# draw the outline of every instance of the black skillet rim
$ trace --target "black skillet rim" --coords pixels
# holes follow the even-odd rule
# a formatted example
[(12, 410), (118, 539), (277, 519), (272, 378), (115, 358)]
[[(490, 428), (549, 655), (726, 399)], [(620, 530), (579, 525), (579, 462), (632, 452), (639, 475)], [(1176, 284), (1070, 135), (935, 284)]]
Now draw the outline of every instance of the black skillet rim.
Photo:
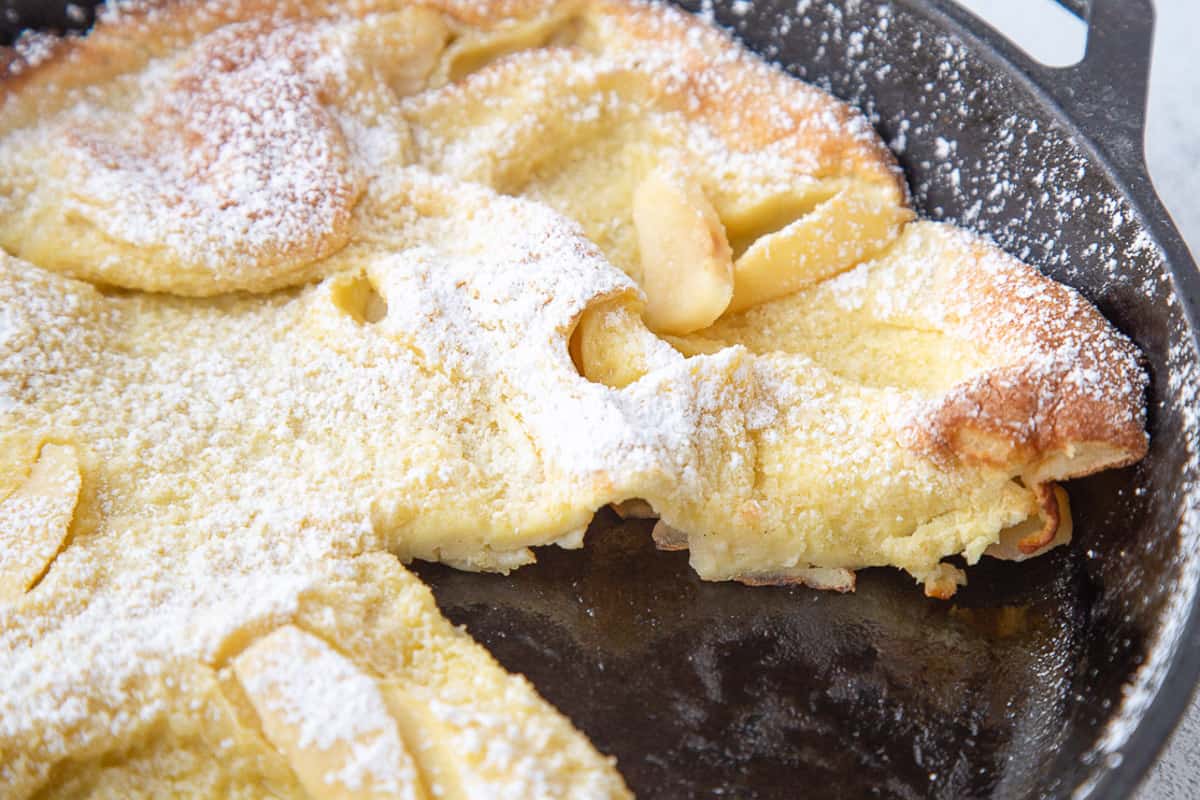
[[(1052, 113), (1065, 129), (1078, 135), (1076, 140), (1091, 162), (1103, 171), (1129, 202), (1141, 228), (1147, 232), (1161, 251), (1195, 348), (1200, 352), (1200, 270), (1153, 187), (1144, 158), (1145, 105), (1150, 65), (1154, 10), (1149, 0), (1057, 0), (1089, 21), (1088, 53), (1078, 67), (1055, 69), (1037, 64), (1001, 33), (959, 5), (946, 0), (923, 0), (923, 9), (944, 31), (961, 39), (967, 46), (994, 62)], [(1200, 594), (1194, 595), (1176, 642), (1155, 642), (1154, 649), (1174, 645), (1163, 679), (1119, 751), (1122, 759), (1115, 766), (1101, 760), (1093, 767), (1088, 788), (1076, 787), (1076, 797), (1124, 798), (1132, 795), (1158, 758), (1183, 717), (1200, 677)], [(1122, 48), (1123, 74), (1104, 74), (1099, 59), (1110, 57), (1112, 47)], [(1101, 98), (1102, 88), (1093, 81), (1099, 77), (1112, 78), (1124, 102), (1112, 107), (1110, 93)], [(1084, 67), (1102, 71), (1089, 77)], [(1126, 39), (1125, 25), (1136, 28)]]
[[(1090, 19), (1088, 54), (1078, 67), (1051, 69), (1035, 63), (1001, 33), (951, 0), (916, 0), (921, 12), (930, 17), (938, 26), (999, 67), (1073, 133), (1091, 162), (1102, 170), (1129, 202), (1141, 228), (1151, 236), (1163, 255), (1195, 347), (1200, 351), (1200, 271), (1153, 187), (1144, 159), (1144, 110), (1151, 55), (1150, 47), (1154, 13), (1149, 0), (1056, 0), (1074, 13)], [(1102, 760), (1093, 766), (1089, 786), (1075, 797), (1118, 798), (1130, 797), (1155, 762), (1186, 711), (1191, 694), (1200, 679), (1200, 591), (1193, 598), (1161, 682), (1120, 749), (1121, 761), (1114, 766)], [(1113, 46), (1119, 49), (1125, 71), (1085, 75), (1084, 65), (1103, 73), (1102, 59), (1111, 55)], [(1113, 78), (1121, 101), (1114, 109), (1111, 91), (1102, 95), (1097, 78)], [(1108, 38), (1107, 52), (1093, 57), (1094, 45)], [(1138, 28), (1126, 38), (1123, 24)], [(1156, 642), (1156, 649), (1173, 643)]]

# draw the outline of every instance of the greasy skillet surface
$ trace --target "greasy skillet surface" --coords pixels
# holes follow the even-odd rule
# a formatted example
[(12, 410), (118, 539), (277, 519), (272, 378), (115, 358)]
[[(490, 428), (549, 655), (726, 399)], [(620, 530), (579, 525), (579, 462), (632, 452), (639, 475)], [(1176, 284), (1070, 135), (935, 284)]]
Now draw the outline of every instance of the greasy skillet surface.
[[(1121, 192), (993, 55), (972, 53), (939, 31), (946, 19), (917, 0), (831, 4), (817, 0), (798, 18), (794, 0), (758, 0), (744, 15), (723, 4), (716, 13), (754, 48), (876, 113), (879, 130), (897, 148), (921, 211), (992, 234), (1004, 246), (1080, 289), (1145, 349), (1154, 381), (1151, 399), (1152, 452), (1143, 465), (1072, 484), (1077, 541), (1071, 548), (1022, 565), (984, 561), (952, 604), (928, 600), (900, 574), (877, 569), (861, 573), (855, 596), (701, 583), (688, 571), (685, 554), (654, 552), (646, 523), (619, 524), (608, 512), (598, 515), (585, 552), (544, 551), (541, 563), (508, 577), (463, 574), (435, 565), (417, 565), (451, 619), (465, 624), (508, 668), (524, 673), (606, 751), (616, 755), (631, 786), (643, 797), (979, 797), (1066, 796), (1098, 766), (1089, 754), (1136, 666), (1146, 655), (1178, 567), (1176, 525), (1185, 496), (1185, 429), (1177, 382), (1182, 363), (1169, 363), (1171, 345), (1186, 336), (1180, 310), (1170, 305), (1159, 250), (1140, 242), (1138, 221), (1118, 218)], [(58, 3), (0, 1), (0, 8), (27, 6), (34, 25), (68, 24)], [(1195, 359), (1194, 351), (1177, 349), (1176, 360)]]
[(1092, 754), (1138, 664), (1145, 660), (1180, 572), (1178, 524), (1195, 478), (1195, 456), (1186, 452), (1187, 370), (1196, 368), (1191, 334), (1166, 280), (1162, 252), (1150, 243), (1114, 180), (994, 53), (975, 53), (942, 31), (949, 22), (932, 2), (802, 2), (757, 0), (745, 14), (719, 3), (715, 13), (753, 48), (873, 113), (880, 132), (897, 150), (922, 213), (972, 226), (1086, 294), (1145, 350), (1151, 375), (1151, 455), (1140, 465), (1070, 485), (1078, 538), (1070, 549), (1021, 565), (984, 561), (951, 605), (924, 599), (904, 577), (880, 569), (861, 573), (856, 596), (701, 584), (690, 575), (682, 555), (654, 553), (643, 524), (611, 528), (612, 517), (598, 517), (585, 554), (546, 552), (540, 564), (506, 578), (465, 575), (435, 566), (419, 568), (451, 618), (463, 623), (511, 669), (523, 672), (605, 750), (616, 754), (631, 786), (645, 797), (1066, 797), (1078, 786), (1102, 777), (1109, 796), (1123, 796), (1175, 719), (1151, 720), (1140, 733), (1141, 752), (1121, 770), (1119, 759)]
[(594, 525), (586, 553), (544, 552), (538, 565), (509, 578), (469, 575), (431, 564), (417, 567), (452, 620), (464, 623), (504, 665), (524, 672), (551, 702), (578, 722), (601, 748), (617, 755), (623, 775), (641, 797), (915, 797), (1018, 796), (1038, 783), (1036, 768), (1047, 752), (1061, 746), (1061, 714), (1071, 688), (1060, 677), (1082, 658), (1088, 589), (1078, 561), (1056, 555), (1037, 561), (1019, 579), (1014, 569), (979, 570), (953, 605), (924, 599), (907, 578), (885, 569), (862, 572), (855, 597), (793, 589), (761, 589), (700, 582), (688, 569), (685, 553), (655, 553), (644, 521), (617, 525), (606, 511)]

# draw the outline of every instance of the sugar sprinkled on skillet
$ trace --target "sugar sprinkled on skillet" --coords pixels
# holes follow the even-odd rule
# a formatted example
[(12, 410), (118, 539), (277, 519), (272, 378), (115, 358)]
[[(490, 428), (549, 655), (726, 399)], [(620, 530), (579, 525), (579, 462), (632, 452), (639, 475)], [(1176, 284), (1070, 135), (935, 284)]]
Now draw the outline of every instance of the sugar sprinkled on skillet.
[[(1050, 335), (1001, 355), (982, 349), (957, 365), (980, 367), (990, 396), (946, 392), (954, 428), (983, 433), (968, 444), (914, 421), (930, 401), (902, 379), (864, 386), (783, 346), (762, 354), (738, 340), (707, 353), (716, 331), (686, 331), (667, 347), (640, 324), (639, 274), (625, 199), (650, 162), (678, 159), (720, 215), (739, 261), (804, 236), (809, 215), (840, 201), (854, 213), (892, 212), (876, 238), (817, 227), (807, 234), (837, 262), (811, 285), (861, 261), (892, 277), (891, 245), (908, 219), (894, 165), (859, 115), (731, 50), (724, 40), (670, 12), (615, 3), (534, 18), (529, 38), (471, 31), (484, 6), (452, 6), (454, 41), (426, 14), (428, 38), (411, 38), (421, 13), (386, 33), (384, 56), (372, 49), (376, 27), (302, 22), (231, 26), (181, 50), (204, 26), (242, 13), (238, 4), (214, 3), (184, 23), (142, 84), (103, 73), (142, 50), (104, 31), (10, 80), (4, 244), (29, 262), (97, 282), (215, 299), (97, 291), (10, 259), (3, 284), (20, 313), (5, 339), (13, 418), (10, 481), (19, 479), (51, 436), (81, 451), (80, 531), (14, 611), (8, 701), (20, 705), (35, 684), (56, 700), (108, 705), (111, 735), (136, 736), (178, 700), (177, 660), (198, 674), (185, 692), (211, 696), (212, 671), (270, 628), (299, 619), (378, 674), (444, 701), (447, 689), (384, 658), (409, 624), (430, 631), (429, 652), (465, 647), (460, 657), (520, 696), (479, 654), (431, 622), (427, 598), (383, 551), (505, 571), (531, 559), (529, 545), (572, 544), (596, 506), (641, 496), (684, 536), (704, 576), (851, 587), (850, 567), (896, 562), (944, 597), (962, 578), (941, 556), (963, 551), (974, 560), (1007, 528), (1029, 519), (1042, 534), (1030, 553), (1053, 541), (1062, 502), (1045, 485), (1081, 467), (1051, 463), (1079, 441), (1054, 437), (1061, 425), (1101, 418), (1112, 449), (1085, 468), (1121, 463), (1141, 452), (1140, 379), (1131, 348), (1071, 293), (1061, 297), (1115, 372), (1110, 393)], [(542, 750), (504, 750), (529, 768), (518, 778), (502, 756), (496, 791), (562, 778), (545, 760), (562, 747), (599, 792), (619, 792), (619, 782), (558, 716), (521, 694)], [(104, 714), (27, 716), (14, 706), (11, 736), (53, 739), (51, 750), (96, 745)], [(1024, 429), (999, 416), (1026, 387), (1000, 373), (1019, 358), (1035, 397), (1070, 401)], [(359, 63), (308, 76), (303, 44), (313, 24), (319, 43), (361, 48)], [(410, 98), (343, 92), (342, 80), (408, 87), (409, 72), (386, 73), (400, 51), (431, 88)], [(60, 100), (70, 164), (48, 163), (37, 132)], [(1006, 301), (1031, 302), (1053, 287), (1028, 268), (1006, 263), (1014, 277)], [(412, 599), (413, 619), (379, 628), (376, 587), (358, 580)], [(973, 290), (958, 314), (933, 320), (933, 337), (969, 327), (987, 306)], [(908, 287), (936, 284), (962, 265), (941, 258), (979, 245), (942, 249)], [(35, 677), (64, 642), (99, 659)], [(591, 370), (615, 354), (634, 373), (618, 388)], [(168, 11), (131, 11), (132, 31), (178, 21)], [(957, 241), (947, 230), (912, 222), (903, 235)], [(125, 714), (128, 684), (147, 695), (137, 721)], [(761, 298), (742, 314), (786, 307), (808, 289), (785, 299)], [(206, 101), (172, 103), (168, 80)], [(613, 135), (585, 124), (609, 115), (624, 127)], [(829, 479), (792, 468), (805, 459), (828, 466)], [(263, 725), (267, 737), (286, 755), (288, 734)], [(1080, 413), (1091, 402), (1114, 404), (1122, 414)], [(48, 87), (73, 79), (83, 84), (62, 98)], [(576, 46), (574, 54), (524, 49), (544, 44)], [(468, 708), (495, 698), (449, 693)], [(255, 680), (240, 682), (261, 717)], [(511, 201), (462, 179), (532, 199)], [(158, 201), (178, 215), (163, 232)], [(214, 723), (235, 731), (239, 711)], [(999, 445), (985, 423), (1001, 419)], [(276, 294), (222, 296), (233, 289)], [(127, 129), (152, 131), (144, 144)], [(225, 599), (252, 596), (248, 609)]]

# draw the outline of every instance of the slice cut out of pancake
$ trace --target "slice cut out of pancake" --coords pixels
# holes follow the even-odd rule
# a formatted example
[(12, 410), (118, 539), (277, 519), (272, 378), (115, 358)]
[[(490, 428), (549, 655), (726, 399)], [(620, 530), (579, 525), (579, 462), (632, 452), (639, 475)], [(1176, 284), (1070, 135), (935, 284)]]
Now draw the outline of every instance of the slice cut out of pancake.
[[(857, 384), (916, 391), (927, 407), (901, 431), (876, 431), (871, 443), (891, 438), (940, 462), (992, 467), (1008, 473), (1040, 512), (1020, 547), (1026, 556), (1063, 539), (1058, 523), (1069, 514), (1051, 483), (1138, 460), (1145, 451), (1141, 398), (1145, 383), (1133, 348), (1085, 301), (985, 242), (923, 223), (913, 223), (880, 155), (855, 163), (850, 135), (837, 140), (843, 151), (821, 147), (831, 141), (797, 123), (772, 130), (766, 110), (733, 134), (706, 116), (706, 99), (722, 96), (728, 119), (747, 107), (738, 91), (754, 85), (753, 98), (772, 97), (772, 84), (751, 71), (725, 83), (726, 70), (687, 43), (669, 54), (673, 64), (694, 61), (686, 79), (640, 47), (643, 41), (675, 41), (671, 17), (642, 24), (636, 14), (582, 18), (574, 28), (574, 47), (508, 55), (457, 84), (417, 95), (402, 103), (413, 130), (418, 161), (436, 170), (538, 199), (580, 222), (588, 236), (646, 292), (645, 321), (690, 355), (744, 343), (738, 336), (712, 337), (699, 327), (714, 314), (723, 315), (712, 331), (743, 328), (762, 356), (807, 353), (840, 336), (848, 347), (819, 363)], [(591, 352), (589, 376), (619, 388), (638, 378), (637, 359), (648, 346), (642, 333), (615, 331), (637, 317), (626, 315), (582, 322), (575, 347), (577, 357)], [(847, 286), (842, 304), (924, 306), (926, 320), (859, 327), (857, 320), (824, 307), (820, 286)], [(851, 526), (836, 525), (829, 536), (872, 563)], [(940, 564), (926, 588), (945, 595), (962, 576)], [(772, 521), (776, 530), (823, 529), (805, 522), (807, 509), (795, 508), (792, 518)], [(700, 567), (701, 574), (763, 581), (763, 572), (747, 564), (743, 573)], [(860, 298), (855, 281), (868, 272), (889, 284)], [(777, 573), (806, 568), (775, 553), (762, 561), (789, 565)], [(836, 493), (854, 506), (864, 488), (857, 484)], [(674, 238), (655, 233), (667, 215), (676, 220)], [(659, 255), (667, 248), (692, 264), (686, 270)], [(813, 493), (828, 482), (806, 475), (802, 480)], [(673, 194), (661, 191), (664, 169), (678, 188)], [(907, 370), (907, 382), (886, 379), (893, 370)], [(692, 214), (672, 209), (686, 195)], [(877, 337), (879, 327), (896, 330), (896, 337)], [(950, 313), (941, 313), (949, 297), (958, 299)], [(490, 137), (470, 137), (474, 129), (489, 130)], [(804, 359), (783, 359), (796, 370)], [(588, 341), (596, 331), (607, 345)]]
[[(59, 45), (40, 66), (10, 59), (0, 96), (0, 430), (0, 524), (30, 497), (51, 499), (17, 538), (33, 539), (0, 601), (0, 779), (15, 795), (250, 794), (353, 796), (382, 787), (416, 797), (626, 797), (614, 768), (530, 689), (448, 624), (399, 560), (423, 559), (502, 573), (533, 561), (536, 546), (578, 547), (594, 510), (607, 504), (660, 519), (653, 536), (662, 548), (686, 548), (701, 577), (850, 590), (858, 567), (897, 565), (941, 598), (966, 579), (947, 556), (1027, 558), (1070, 537), (1069, 508), (1057, 481), (1138, 459), (1146, 450), (1137, 351), (1083, 299), (970, 235), (913, 219), (894, 161), (859, 113), (757, 61), (720, 34), (678, 11), (636, 3), (278, 2), (267, 19), (256, 0), (121, 5), (89, 38)], [(356, 703), (370, 730), (349, 725), (325, 748), (322, 728), (347, 722), (305, 691)], [(317, 687), (288, 672), (287, 660), (323, 666)], [(676, 286), (698, 291), (682, 307)]]
[[(72, 443), (88, 473), (75, 515), (87, 520), (33, 591), (1, 607), (0, 670), (4, 751), (21, 754), (10, 769), (13, 785), (43, 786), (52, 766), (70, 757), (53, 784), (76, 789), (104, 781), (156, 780), (158, 789), (211, 779), (211, 760), (228, 760), (236, 780), (261, 781), (264, 770), (310, 784), (309, 766), (353, 776), (346, 747), (305, 756), (307, 710), (271, 719), (272, 692), (223, 679), (224, 665), (253, 662), (288, 624), (321, 639), (315, 658), (344, 658), (370, 704), (381, 696), (425, 786), (461, 787), (464, 796), (547, 781), (590, 788), (579, 796), (620, 796), (622, 788), (609, 767), (520, 681), (476, 667), (449, 667), (451, 652), (486, 658), (469, 640), (425, 633), (450, 629), (392, 556), (438, 558), (472, 569), (508, 569), (530, 560), (529, 547), (556, 542), (578, 547), (577, 530), (600, 504), (645, 497), (668, 525), (686, 532), (693, 563), (703, 576), (845, 588), (849, 569), (874, 563), (899, 564), (938, 593), (958, 582), (940, 559), (958, 552), (974, 560), (1009, 528), (1040, 513), (1036, 495), (995, 464), (944, 463), (902, 444), (901, 435), (924, 408), (924, 397), (905, 389), (856, 385), (801, 354), (754, 354), (741, 345), (686, 359), (643, 327), (635, 287), (565, 220), (537, 205), (411, 171), (391, 247), (362, 258), (361, 273), (343, 272), (299, 293), (202, 301), (135, 294), (103, 295), (90, 286), (5, 257), (0, 286), (7, 327), (0, 353), (5, 433)], [(570, 358), (572, 326), (591, 315), (613, 319), (594, 331), (604, 357), (629, 354), (643, 373), (620, 390), (586, 379)], [(472, 747), (502, 734), (545, 745), (540, 751), (501, 748), (514, 762)], [(113, 753), (148, 773), (97, 772), (96, 754)], [(208, 670), (224, 683), (220, 693), (183, 676)], [(195, 766), (176, 774), (168, 768), (183, 752)], [(551, 726), (549, 738), (525, 733), (524, 725)], [(192, 700), (210, 713), (188, 723)], [(38, 697), (53, 698), (54, 712), (39, 713)], [(170, 748), (152, 733), (171, 724)]]

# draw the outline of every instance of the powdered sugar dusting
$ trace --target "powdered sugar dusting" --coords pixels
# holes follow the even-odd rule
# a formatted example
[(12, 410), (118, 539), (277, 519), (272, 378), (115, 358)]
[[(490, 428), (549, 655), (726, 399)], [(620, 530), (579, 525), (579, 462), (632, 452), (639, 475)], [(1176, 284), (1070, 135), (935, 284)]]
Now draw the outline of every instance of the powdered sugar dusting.
[(239, 659), (238, 674), (261, 714), (269, 714), (280, 722), (271, 724), (270, 732), (294, 740), (293, 746), (302, 752), (312, 749), (327, 752), (338, 745), (347, 751), (336, 768), (322, 776), (325, 784), (340, 784), (353, 792), (369, 792), (407, 800), (416, 798), (419, 781), (415, 767), (402, 742), (395, 721), (387, 711), (384, 699), (376, 683), (344, 657), (315, 638), (289, 626), (276, 632)]
[[(5, 318), (0, 329), (0, 408), (7, 428), (76, 439), (106, 476), (87, 503), (103, 523), (60, 556), (44, 593), (13, 609), (0, 607), (0, 733), (63, 756), (105, 734), (125, 734), (162, 711), (152, 698), (130, 716), (132, 681), (169, 672), (174, 659), (217, 661), (231, 635), (285, 623), (303, 595), (356, 554), (383, 549), (480, 568), (505, 569), (530, 559), (527, 549), (578, 529), (596, 505), (648, 487), (701, 495), (706, 454), (714, 449), (739, 477), (749, 459), (721, 445), (768, 428), (791, 395), (737, 348), (671, 363), (622, 394), (575, 375), (564, 344), (572, 324), (589, 304), (637, 290), (568, 224), (543, 208), (403, 169), (371, 178), (396, 192), (394, 238), (345, 257), (388, 310), (380, 319), (354, 313), (332, 282), (253, 301), (233, 296), (203, 303), (134, 295), (108, 298), (23, 265), (4, 263)], [(236, 25), (199, 46), (205, 50), (149, 107), (189, 139), (179, 153), (151, 143), (131, 152), (80, 139), (105, 168), (78, 181), (113, 212), (106, 220), (129, 243), (165, 243), (208, 269), (247, 269), (227, 255), (243, 246), (261, 261), (284, 255), (312, 258), (329, 249), (359, 190), (360, 149), (392, 156), (381, 136), (332, 119), (317, 94), (338, 91), (345, 69), (313, 28), (293, 27), (279, 40)], [(812, 131), (874, 147), (867, 123), (798, 88), (791, 98), (762, 110), (718, 106), (712, 117), (747, 129), (760, 115), (770, 130), (807, 123)], [(691, 46), (644, 58), (670, 92), (690, 91), (688, 111), (728, 98), (731, 82), (720, 69), (745, 57), (718, 58), (696, 85), (672, 60), (704, 49), (706, 35), (692, 30)], [(1082, 396), (1100, 396), (1107, 377), (1082, 342), (1068, 341), (1028, 359), (1040, 387), (1048, 375)], [(289, 676), (296, 691), (278, 707), (316, 745), (381, 730), (366, 712), (351, 722), (330, 708), (319, 724), (299, 714), (320, 676)], [(776, 139), (735, 153), (717, 135), (695, 141), (701, 158), (770, 180), (788, 148)], [(503, 788), (517, 796), (544, 793), (544, 771), (481, 736), (468, 749), (515, 778)], [(934, 137), (932, 156), (956, 165), (937, 173), (958, 191), (971, 184), (958, 139)], [(328, 665), (326, 690), (351, 694), (350, 708), (376, 697), (338, 662)], [(888, 13), (880, 11), (869, 29), (840, 33), (867, 75), (872, 31), (888, 31)], [(491, 131), (475, 131), (476, 139), (446, 150), (449, 173), (488, 161), (476, 146)], [(605, 79), (631, 63), (601, 59), (570, 73), (584, 81)], [(375, 749), (338, 779), (351, 786), (375, 774)], [(1007, 211), (1004, 182), (972, 220)], [(919, 124), (906, 124), (894, 140), (898, 149), (929, 138)], [(1021, 285), (1009, 288), (1032, 308), (1059, 299)], [(54, 646), (96, 657), (58, 667)], [(761, 383), (762, 397), (731, 399), (729, 388)], [(580, 121), (602, 117), (611, 106), (602, 102), (576, 110)], [(404, 214), (425, 201), (443, 207), (419, 222)], [(992, 319), (1001, 328), (1026, 324), (999, 307)], [(805, 171), (826, 164), (810, 152), (795, 152)], [(109, 18), (145, 12), (135, 4), (115, 4)], [(754, 4), (740, 3), (733, 15), (753, 19)], [(918, 186), (917, 198), (928, 202), (934, 188)], [(326, 381), (337, 392), (311, 391)], [(1119, 207), (1120, 225), (1134, 224)], [(545, 507), (562, 513), (534, 518)]]
[[(1008, 252), (1081, 289), (1085, 296), (1129, 326), (1128, 332), (1140, 343), (1172, 342), (1169, 352), (1154, 355), (1152, 394), (1160, 398), (1151, 422), (1160, 427), (1154, 432), (1187, 450), (1182, 473), (1170, 478), (1178, 517), (1166, 525), (1177, 529), (1178, 541), (1162, 545), (1179, 554), (1179, 570), (1155, 597), (1165, 599), (1166, 607), (1155, 607), (1151, 621), (1139, 605), (1150, 597), (1130, 598), (1125, 618), (1158, 626), (1147, 664), (1131, 676), (1120, 712), (1088, 759), (1103, 765), (1110, 754), (1118, 764), (1120, 749), (1138, 725), (1166, 674), (1197, 587), (1200, 526), (1196, 509), (1198, 503), (1195, 402), (1198, 358), (1194, 338), (1172, 286), (1170, 270), (1190, 267), (1164, 264), (1164, 252), (1133, 208), (1103, 173), (1084, 142), (1058, 123), (1043, 121), (1044, 112), (1011, 77), (926, 16), (921, 7), (865, 1), (800, 0), (797, 4), (760, 0), (746, 13), (716, 15), (768, 57), (793, 65), (790, 71), (862, 106), (910, 173), (914, 200), (923, 213), (957, 222), (994, 238)], [(1078, 385), (1094, 384), (1094, 375), (1086, 369), (1071, 380)], [(1146, 308), (1160, 309), (1158, 315), (1141, 315)], [(1103, 768), (1092, 774), (1097, 781), (1106, 773)], [(1162, 448), (1153, 457), (1171, 457)]]
[(103, 208), (103, 226), (114, 236), (138, 246), (167, 245), (185, 262), (194, 262), (215, 273), (232, 270), (227, 280), (237, 281), (239, 269), (251, 270), (288, 256), (313, 259), (329, 249), (327, 242), (345, 227), (356, 192), (356, 178), (335, 122), (317, 99), (345, 69), (334, 52), (322, 55), (322, 38), (313, 29), (288, 26), (266, 31), (260, 23), (239, 23), (205, 38), (128, 136), (118, 145), (110, 133), (90, 133), (86, 127), (72, 135), (84, 152), (72, 179), (88, 202), (75, 208), (87, 214), (94, 203)]
[(27, 31), (20, 36), (14, 46), (16, 60), (9, 64), (7, 70), (9, 75), (16, 76), (33, 69), (46, 62), (52, 57), (60, 42), (59, 38), (52, 35), (31, 31)]
[[(593, 510), (648, 473), (686, 482), (696, 470), (694, 444), (737, 433), (709, 431), (706, 409), (720, 400), (707, 385), (721, 381), (725, 355), (680, 372), (670, 397), (658, 400), (651, 385), (626, 400), (578, 376), (565, 347), (572, 321), (589, 303), (635, 289), (566, 220), (539, 206), (413, 171), (395, 177), (410, 205), (441, 204), (460, 213), (456, 218), (427, 217), (395, 228), (402, 244), (368, 258), (367, 277), (386, 302), (388, 315), (375, 323), (361, 322), (339, 305), (328, 284), (265, 299), (237, 298), (200, 302), (133, 294), (111, 297), (10, 259), (4, 262), (0, 292), (9, 330), (0, 353), (0, 394), (10, 409), (2, 428), (72, 441), (100, 473), (81, 513), (98, 516), (99, 525), (61, 554), (38, 592), (0, 611), (0, 736), (15, 742), (46, 741), (47, 753), (68, 753), (103, 736), (125, 736), (152, 721), (162, 707), (142, 701), (140, 717), (128, 717), (132, 686), (156, 680), (181, 659), (215, 663), (238, 631), (267, 630), (289, 620), (301, 598), (358, 554), (382, 549), (499, 570), (523, 563), (526, 546), (552, 543), (587, 521)], [(48, 670), (59, 649), (92, 654)], [(531, 766), (520, 780), (550, 780)], [(548, 504), (557, 511), (539, 522), (533, 514)], [(310, 391), (314, 382), (336, 385), (336, 391)]]
[[(1091, 751), (1090, 757), (1113, 769), (1120, 764), (1120, 754), (1145, 717), (1163, 684), (1183, 642), (1183, 633), (1189, 621), (1200, 585), (1200, 516), (1200, 369), (1196, 346), (1188, 330), (1180, 323), (1168, 356), (1170, 375), (1166, 396), (1178, 400), (1171, 404), (1171, 411), (1181, 414), (1182, 434), (1176, 442), (1184, 451), (1184, 468), (1178, 496), (1180, 515), (1178, 520), (1179, 546), (1184, 554), (1175, 583), (1160, 613), (1163, 621), (1157, 635), (1157, 642), (1131, 682), (1124, 687), (1121, 713), (1111, 721)], [(1084, 798), (1090, 795), (1104, 773), (1099, 770), (1090, 782), (1080, 787), (1074, 796)]]

